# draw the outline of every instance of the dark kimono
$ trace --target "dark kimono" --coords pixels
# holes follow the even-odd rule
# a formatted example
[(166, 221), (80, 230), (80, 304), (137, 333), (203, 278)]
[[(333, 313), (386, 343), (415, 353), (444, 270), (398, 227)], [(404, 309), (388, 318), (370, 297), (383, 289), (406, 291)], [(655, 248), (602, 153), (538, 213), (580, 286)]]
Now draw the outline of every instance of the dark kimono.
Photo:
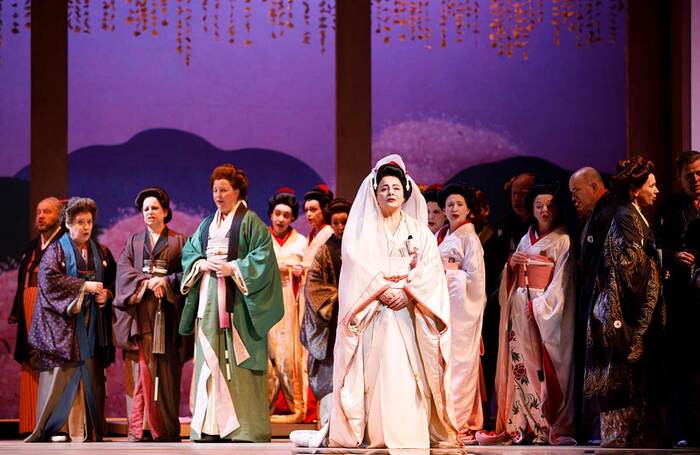
[(10, 321), (17, 324), (17, 333), (14, 354), (14, 358), (21, 366), (19, 385), (19, 434), (31, 433), (36, 423), (36, 413), (39, 375), (38, 366), (38, 361), (36, 353), (28, 344), (28, 334), (38, 294), (38, 277), (39, 265), (46, 248), (60, 237), (62, 233), (58, 227), (43, 250), (42, 247), (41, 238), (38, 237), (31, 241), (21, 258), (19, 266), (17, 288), (10, 316)]
[(590, 311), (587, 330), (584, 393), (590, 411), (601, 412), (601, 429), (602, 445), (609, 447), (636, 447), (646, 443), (645, 427), (650, 416), (647, 410), (654, 392), (659, 393), (661, 387), (656, 373), (661, 370), (659, 348), (661, 332), (665, 323), (665, 310), (661, 290), (660, 264), (652, 232), (642, 214), (629, 202), (617, 210), (604, 245), (604, 264), (598, 278), (602, 289)]
[(301, 341), (308, 351), (307, 365), (309, 378), (309, 384), (316, 398), (320, 400), (332, 393), (333, 355), (336, 331), (338, 311), (338, 282), (341, 266), (341, 241), (333, 235), (318, 250), (311, 266), (308, 270), (304, 292), (306, 301), (301, 333)]
[(700, 431), (698, 427), (700, 403), (690, 397), (699, 394), (697, 378), (700, 368), (697, 362), (688, 361), (687, 348), (696, 342), (695, 331), (700, 313), (700, 296), (693, 282), (692, 276), (696, 266), (675, 262), (674, 255), (681, 251), (688, 251), (696, 256), (696, 262), (700, 253), (700, 244), (697, 240), (697, 233), (691, 233), (690, 225), (697, 224), (700, 215), (700, 211), (691, 197), (683, 192), (674, 196), (660, 207), (655, 220), (654, 229), (657, 240), (657, 247), (662, 250), (662, 263), (667, 276), (664, 285), (665, 300), (668, 306), (668, 322), (665, 353), (668, 357), (667, 377), (672, 381), (674, 386), (669, 389), (669, 424), (672, 438), (675, 442), (683, 439), (690, 440), (696, 444), (700, 441)]
[(610, 226), (620, 204), (618, 198), (608, 190), (598, 201), (582, 229), (579, 239), (578, 282), (578, 290), (575, 321), (574, 362), (575, 371), (574, 382), (574, 396), (576, 411), (576, 428), (581, 440), (587, 441), (598, 432), (594, 429), (593, 416), (582, 417), (584, 368), (586, 344), (585, 339), (589, 313), (600, 291), (598, 278), (600, 270), (604, 267), (603, 250)]
[[(144, 440), (144, 430), (149, 430), (152, 438), (157, 441), (178, 441), (180, 433), (179, 413), (181, 372), (184, 362), (192, 357), (192, 338), (179, 336), (178, 328), (184, 297), (180, 292), (182, 246), (187, 238), (166, 228), (153, 246), (148, 231), (132, 235), (128, 240), (117, 266), (116, 296), (114, 303), (116, 318), (115, 327), (115, 340), (118, 346), (136, 355), (135, 384), (129, 421), (129, 436), (131, 440)], [(167, 277), (166, 294), (162, 299), (156, 298), (153, 292), (147, 289), (147, 281), (154, 276)]]
[(47, 441), (54, 435), (67, 429), (70, 437), (75, 442), (87, 440), (98, 441), (102, 439), (104, 432), (105, 369), (114, 361), (114, 348), (112, 344), (112, 314), (110, 301), (100, 307), (93, 296), (85, 293), (84, 286), (86, 281), (100, 281), (108, 291), (113, 289), (116, 265), (108, 249), (90, 240), (87, 247), (87, 259), (83, 257), (67, 233), (48, 247), (40, 264), (39, 277), (39, 295), (29, 335), (29, 344), (38, 352), (40, 373), (39, 390), (39, 405), (36, 429), (25, 441), (30, 442)]

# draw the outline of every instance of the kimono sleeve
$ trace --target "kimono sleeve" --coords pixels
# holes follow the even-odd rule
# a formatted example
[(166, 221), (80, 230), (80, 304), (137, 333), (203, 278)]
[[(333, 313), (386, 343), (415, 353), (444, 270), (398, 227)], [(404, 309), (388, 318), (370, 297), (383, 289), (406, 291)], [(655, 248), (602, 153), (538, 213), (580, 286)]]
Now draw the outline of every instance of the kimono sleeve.
[[(644, 336), (649, 326), (659, 299), (661, 286), (659, 270), (652, 244), (645, 242), (645, 235), (640, 229), (640, 224), (633, 219), (634, 214), (630, 211), (624, 212), (619, 210), (615, 218), (618, 229), (613, 232), (611, 240), (614, 244), (616, 253), (613, 258), (613, 271), (617, 276), (617, 281), (622, 288), (620, 295), (627, 297), (619, 299), (624, 314), (636, 314), (635, 319), (629, 318), (625, 321), (629, 326), (630, 347), (628, 356), (628, 360), (634, 362), (642, 358), (644, 347)], [(639, 306), (633, 312), (625, 308), (625, 305)]]
[(134, 263), (134, 256), (133, 235), (127, 242), (123, 251), (117, 263), (116, 292), (114, 306), (118, 308), (125, 308), (131, 304), (132, 297), (141, 290), (143, 281), (147, 280), (147, 276), (135, 268)]
[(304, 291), (306, 299), (310, 307), (320, 320), (327, 323), (332, 318), (333, 310), (337, 307), (338, 299), (338, 289), (336, 281), (333, 275), (332, 265), (328, 249), (326, 245), (322, 245), (319, 249), (308, 271), (306, 281), (306, 286)]
[(420, 231), (420, 251), (418, 260), (415, 267), (409, 272), (404, 291), (420, 305), (421, 309), (431, 316), (435, 324), (435, 331), (442, 333), (447, 329), (449, 318), (449, 298), (445, 276), (441, 258), (435, 237)]
[[(166, 276), (167, 284), (168, 288), (167, 293), (168, 300), (172, 299), (172, 303), (178, 303), (183, 299), (180, 290), (183, 277), (182, 262), (181, 260), (183, 247), (186, 241), (186, 237), (178, 234), (175, 241), (171, 245), (169, 241), (169, 246), (175, 247), (175, 250), (170, 252), (170, 256), (176, 256), (177, 258), (175, 270)], [(170, 265), (174, 263), (174, 260), (169, 260)]]
[(464, 239), (464, 256), (462, 264), (462, 270), (466, 274), (467, 296), (471, 302), (477, 302), (483, 305), (486, 301), (486, 290), (484, 256), (483, 249), (477, 235), (469, 236)]
[(201, 272), (199, 272), (199, 262), (206, 259), (202, 246), (200, 233), (203, 228), (204, 222), (202, 222), (194, 234), (187, 239), (182, 249), (182, 261), (183, 277), (180, 284), (180, 289), (182, 294), (186, 295), (186, 299), (183, 308), (180, 321), (179, 330), (180, 335), (188, 336), (193, 335), (199, 299), (198, 293), (201, 276)]
[(548, 344), (558, 345), (560, 341), (562, 325), (562, 321), (569, 305), (575, 305), (575, 289), (574, 285), (575, 273), (575, 265), (570, 253), (570, 237), (564, 233), (560, 238), (552, 252), (556, 255), (554, 269), (551, 281), (543, 293), (532, 300), (533, 312), (543, 340)]
[[(244, 280), (248, 293), (242, 296), (256, 333), (262, 336), (283, 317), (284, 310), (280, 275), (272, 243), (272, 238), (268, 229), (256, 215), (249, 211), (241, 227), (241, 234), (240, 244), (247, 245), (247, 254), (235, 260), (237, 266)], [(241, 250), (241, 245), (239, 245), (239, 253)]]
[(39, 268), (39, 285), (41, 296), (42, 307), (46, 310), (67, 317), (67, 310), (70, 305), (79, 298), (86, 280), (76, 277), (70, 276), (66, 274), (63, 253), (58, 242), (54, 242), (47, 249), (41, 260)]

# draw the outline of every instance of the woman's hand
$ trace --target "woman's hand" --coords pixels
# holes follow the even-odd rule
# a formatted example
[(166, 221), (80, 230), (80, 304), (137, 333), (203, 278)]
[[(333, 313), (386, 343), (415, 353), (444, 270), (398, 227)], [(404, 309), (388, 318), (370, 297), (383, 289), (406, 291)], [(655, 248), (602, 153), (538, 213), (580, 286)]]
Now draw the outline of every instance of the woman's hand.
[(96, 294), (101, 290), (103, 289), (103, 283), (95, 281), (86, 281), (85, 284), (85, 292), (89, 294)]
[(220, 262), (210, 263), (212, 271), (215, 271), (217, 278), (222, 278), (233, 275), (233, 267), (227, 262)]
[(303, 274), (304, 270), (304, 266), (301, 264), (294, 264), (296, 265), (292, 266), (292, 273), (295, 277), (299, 277)]
[(399, 311), (407, 306), (409, 302), (409, 299), (405, 292), (401, 289), (387, 289), (379, 298), (380, 302), (389, 308), (395, 311)]
[(199, 271), (203, 273), (209, 272), (211, 271), (210, 266), (210, 262), (207, 260), (202, 260), (199, 266)]
[(205, 260), (200, 267), (200, 271), (206, 272), (210, 272), (214, 273), (219, 277), (224, 276), (228, 276), (228, 275), (221, 275), (222, 267), (227, 266), (229, 270), (229, 276), (232, 272), (231, 268), (225, 261), (219, 260)]
[(100, 307), (104, 306), (107, 302), (111, 294), (109, 290), (104, 288), (101, 288), (95, 295), (95, 300)]
[(522, 265), (526, 265), (528, 261), (528, 257), (527, 254), (521, 251), (515, 251), (511, 257), (509, 262), (509, 266), (514, 269), (518, 267), (516, 266)]
[(165, 294), (165, 288), (167, 280), (165, 277), (153, 277), (148, 280), (147, 288), (152, 291), (157, 298), (162, 298)]

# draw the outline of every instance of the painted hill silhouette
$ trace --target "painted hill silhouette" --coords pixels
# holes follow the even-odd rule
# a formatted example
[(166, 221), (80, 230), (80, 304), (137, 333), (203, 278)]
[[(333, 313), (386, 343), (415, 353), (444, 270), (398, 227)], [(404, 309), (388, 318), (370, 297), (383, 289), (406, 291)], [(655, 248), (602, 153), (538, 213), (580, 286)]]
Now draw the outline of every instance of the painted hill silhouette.
[(533, 172), (538, 178), (538, 182), (549, 183), (558, 183), (561, 187), (563, 196), (566, 201), (570, 200), (568, 190), (568, 180), (572, 172), (564, 169), (549, 161), (538, 157), (522, 156), (517, 156), (489, 163), (481, 164), (464, 169), (448, 180), (448, 183), (462, 182), (483, 190), (488, 196), (491, 206), (490, 221), (495, 221), (504, 216), (510, 202), (503, 189), (505, 182), (515, 175), (524, 172)]
[[(123, 144), (87, 146), (69, 154), (69, 194), (93, 197), (99, 207), (98, 224), (111, 225), (113, 220), (119, 216), (121, 210), (133, 207), (133, 202), (138, 191), (148, 186), (160, 186), (166, 189), (179, 210), (185, 209), (208, 212), (215, 210), (209, 185), (209, 175), (216, 165), (229, 162), (245, 170), (250, 182), (248, 202), (250, 207), (265, 220), (267, 211), (267, 200), (279, 186), (290, 186), (300, 195), (323, 180), (314, 170), (301, 160), (280, 152), (266, 149), (250, 148), (234, 150), (221, 150), (195, 134), (175, 129), (150, 129), (139, 133)], [(25, 167), (15, 177), (25, 180), (29, 179), (29, 168)]]
[(29, 191), (28, 181), (10, 177), (0, 177), (0, 193), (3, 197), (0, 200), (0, 213), (4, 214), (5, 221), (0, 228), (0, 262), (9, 257), (14, 257), (23, 250), (28, 241), (28, 213)]

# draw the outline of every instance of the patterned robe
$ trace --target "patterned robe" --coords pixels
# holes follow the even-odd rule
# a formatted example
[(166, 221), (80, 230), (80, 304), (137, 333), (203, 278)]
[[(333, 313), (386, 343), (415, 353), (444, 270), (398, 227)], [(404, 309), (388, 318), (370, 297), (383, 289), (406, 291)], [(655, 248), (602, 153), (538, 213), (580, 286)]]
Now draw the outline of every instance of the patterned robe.
[(74, 442), (89, 440), (98, 441), (102, 439), (104, 432), (105, 369), (114, 361), (114, 348), (112, 344), (112, 314), (110, 301), (100, 308), (93, 297), (84, 292), (85, 281), (101, 281), (106, 289), (113, 290), (116, 266), (109, 250), (90, 240), (87, 246), (87, 259), (83, 257), (67, 233), (48, 247), (40, 264), (39, 279), (40, 294), (29, 335), (29, 343), (39, 354), (40, 379), (39, 386), (39, 407), (36, 427), (26, 442), (41, 442), (66, 429)]
[(589, 314), (584, 391), (587, 403), (592, 410), (601, 412), (601, 431), (604, 446), (639, 446), (644, 439), (645, 410), (649, 393), (655, 390), (654, 381), (657, 377), (653, 372), (662, 370), (659, 361), (660, 334), (665, 323), (665, 307), (661, 293), (660, 266), (652, 232), (644, 217), (632, 204), (628, 203), (619, 208), (611, 225), (604, 249), (604, 267), (600, 272), (601, 291)]
[(301, 340), (309, 352), (308, 361), (309, 382), (315, 396), (320, 400), (332, 392), (333, 356), (333, 348), (335, 341), (338, 310), (338, 282), (341, 266), (341, 241), (333, 235), (327, 242), (318, 249), (315, 259), (307, 273), (305, 292), (306, 308), (302, 325)]
[[(514, 270), (506, 264), (500, 292), (501, 311), (500, 340), (496, 389), (498, 399), (497, 433), (507, 432), (516, 443), (531, 441), (538, 443), (570, 444), (573, 433), (573, 336), (576, 295), (575, 286), (575, 265), (570, 255), (570, 240), (565, 228), (560, 227), (540, 238), (532, 226), (516, 248), (530, 257), (527, 275), (522, 265)], [(534, 276), (542, 273), (549, 274), (548, 279), (538, 280)], [(524, 279), (529, 275), (529, 287)]]
[[(270, 360), (269, 380), (270, 384), (271, 422), (276, 423), (298, 423), (304, 419), (306, 400), (305, 385), (308, 381), (305, 375), (304, 362), (306, 355), (300, 339), (300, 328), (304, 310), (303, 295), (300, 288), (302, 278), (292, 275), (292, 266), (302, 262), (308, 239), (291, 227), (286, 237), (278, 238), (271, 229), (272, 242), (280, 271), (284, 308), (284, 316), (268, 333)], [(277, 413), (277, 399), (280, 392), (284, 399), (284, 403), (291, 414)]]

